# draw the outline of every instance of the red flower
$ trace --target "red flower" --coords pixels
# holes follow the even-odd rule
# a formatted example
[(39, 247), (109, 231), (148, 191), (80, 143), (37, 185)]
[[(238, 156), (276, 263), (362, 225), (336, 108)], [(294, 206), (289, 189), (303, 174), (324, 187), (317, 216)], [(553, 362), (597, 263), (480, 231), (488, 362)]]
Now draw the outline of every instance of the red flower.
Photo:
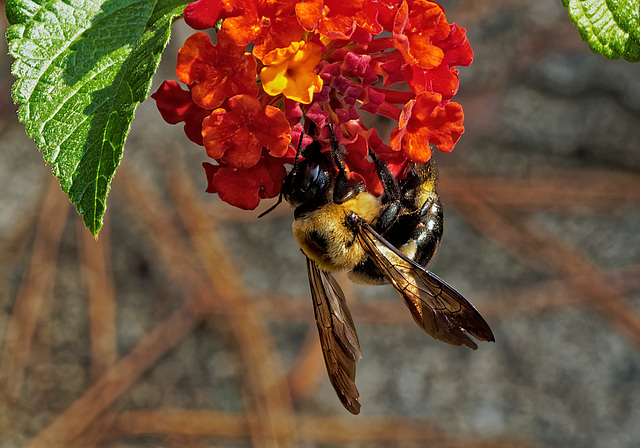
[(215, 27), (214, 26), (222, 17), (224, 12), (221, 0), (198, 0), (189, 4), (185, 7), (183, 15), (186, 23), (191, 27), (197, 30), (202, 30)]
[(376, 154), (378, 158), (385, 162), (392, 176), (396, 178), (405, 177), (409, 162), (406, 156), (399, 152), (393, 150), (380, 139), (375, 129), (368, 129), (357, 120), (352, 120), (338, 128), (338, 137), (341, 144), (345, 147), (344, 162), (348, 169), (350, 178), (358, 176), (365, 182), (366, 190), (379, 197), (383, 192), (383, 186), (374, 164), (368, 156), (372, 152)]
[(423, 68), (428, 69), (436, 67), (441, 63), (444, 57), (443, 49), (433, 43), (443, 40), (449, 35), (450, 29), (443, 11), (438, 4), (425, 0), (415, 0), (411, 5), (410, 10), (406, 0), (401, 6), (396, 16), (393, 27), (393, 34), (395, 45), (401, 52), (406, 62), (411, 65), (418, 65)]
[(208, 156), (215, 159), (224, 159), (232, 168), (250, 168), (256, 165), (260, 159), (263, 147), (268, 149), (270, 154), (275, 157), (281, 157), (285, 155), (291, 139), (290, 132), (291, 128), (284, 113), (279, 109), (268, 105), (261, 109), (259, 100), (245, 94), (232, 97), (228, 100), (229, 111), (220, 108), (213, 111), (209, 116), (204, 119), (202, 131), (205, 146)]
[(311, 32), (316, 31), (321, 35), (330, 39), (346, 39), (350, 38), (356, 28), (356, 14), (362, 10), (366, 0), (353, 0), (349, 1), (339, 0), (311, 0), (295, 4), (295, 8), (297, 19), (304, 29)]
[(436, 67), (432, 69), (426, 69), (416, 66), (407, 66), (404, 71), (404, 76), (408, 85), (416, 93), (420, 93), (424, 91), (431, 91), (441, 93), (445, 101), (450, 100), (457, 92), (459, 84), (458, 71), (454, 66), (467, 66), (473, 61), (473, 52), (469, 43), (466, 37), (466, 29), (459, 27), (455, 24), (451, 24), (451, 31), (445, 40), (437, 44), (444, 50), (444, 56), (442, 62)]
[(399, 5), (403, 2), (400, 0), (367, 0), (361, 11), (356, 14), (356, 21), (358, 26), (377, 36), (382, 30), (378, 31), (380, 28), (390, 32), (393, 30), (393, 24)]
[(383, 86), (387, 87), (393, 84), (406, 82), (404, 77), (403, 68), (407, 66), (407, 65), (401, 53), (397, 50), (377, 54), (372, 59), (372, 67), (375, 73), (383, 77)]
[(415, 100), (409, 101), (405, 106), (400, 116), (398, 128), (394, 129), (391, 134), (391, 145), (394, 150), (400, 151), (415, 163), (425, 163), (431, 157), (430, 144), (436, 145), (441, 152), (450, 152), (464, 131), (462, 123), (464, 116), (460, 105), (452, 102), (440, 106), (442, 99), (441, 95), (437, 93), (426, 92), (417, 96)]
[(304, 31), (296, 19), (294, 12), (294, 5), (298, 2), (294, 0), (223, 0), (226, 9), (232, 11), (223, 24), (223, 29), (234, 41), (237, 45), (244, 46), (254, 42), (253, 54), (260, 59), (269, 52), (277, 48), (288, 47), (291, 42), (300, 40)]
[(184, 130), (188, 138), (195, 143), (202, 146), (204, 145), (202, 135), (202, 120), (211, 113), (211, 111), (200, 107), (193, 102), (190, 91), (184, 91), (176, 81), (164, 81), (157, 91), (150, 96), (156, 101), (158, 109), (165, 121), (171, 124), (176, 124), (181, 122), (185, 122)]
[(245, 53), (242, 47), (238, 47), (224, 32), (217, 32), (217, 44), (213, 46), (207, 34), (200, 32), (189, 37), (179, 52), (176, 73), (180, 80), (191, 87), (194, 102), (205, 109), (214, 109), (222, 104), (224, 100), (234, 95), (244, 93), (254, 96), (258, 95), (256, 64), (255, 58), (249, 53)]
[[(209, 192), (216, 193), (226, 202), (247, 209), (255, 208), (262, 198), (273, 197), (280, 193), (286, 173), (286, 164), (292, 163), (304, 125), (315, 129), (304, 140), (319, 139), (329, 152), (329, 124), (333, 125), (340, 144), (345, 147), (344, 159), (349, 179), (365, 182), (368, 191), (376, 195), (383, 194), (383, 187), (373, 159), (383, 160), (394, 178), (403, 179), (412, 163), (424, 163), (431, 157), (431, 144), (446, 152), (451, 151), (464, 130), (461, 106), (450, 101), (459, 88), (457, 65), (468, 65), (474, 57), (463, 28), (448, 23), (441, 5), (428, 0), (197, 0), (185, 8), (184, 17), (188, 24), (200, 30), (220, 25), (215, 46), (204, 32), (191, 36), (179, 52), (176, 73), (188, 90), (171, 81), (165, 82), (153, 96), (164, 119), (171, 123), (185, 122), (185, 131), (191, 140), (203, 145), (215, 164), (205, 163)], [(391, 135), (391, 146), (384, 144), (374, 129), (367, 129), (360, 121), (362, 111), (387, 117), (399, 124)]]
[(245, 210), (252, 210), (257, 207), (261, 199), (276, 197), (280, 193), (286, 174), (286, 170), (283, 164), (285, 162), (291, 163), (296, 154), (292, 146), (284, 159), (273, 158), (264, 150), (258, 164), (248, 169), (236, 168), (226, 165), (214, 165), (207, 162), (202, 163), (207, 177), (208, 185), (206, 191), (210, 193), (217, 193), (223, 201)]

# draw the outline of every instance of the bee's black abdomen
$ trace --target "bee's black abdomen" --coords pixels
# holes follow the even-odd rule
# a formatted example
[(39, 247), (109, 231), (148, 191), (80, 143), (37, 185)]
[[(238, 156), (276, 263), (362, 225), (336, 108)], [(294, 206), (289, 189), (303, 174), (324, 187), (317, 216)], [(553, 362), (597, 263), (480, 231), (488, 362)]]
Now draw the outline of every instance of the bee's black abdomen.
[(428, 229), (428, 227), (421, 223), (415, 228), (415, 236), (411, 239), (415, 241), (416, 247), (415, 253), (413, 258), (419, 265), (426, 266), (433, 257), (438, 247), (441, 238), (442, 232), (436, 233)]
[(421, 211), (422, 214), (421, 221), (415, 228), (411, 238), (416, 243), (416, 251), (413, 260), (424, 267), (433, 257), (438, 247), (443, 234), (443, 214), (441, 205), (438, 194), (434, 193), (432, 199), (427, 202)]
[(352, 280), (362, 284), (375, 285), (389, 284), (388, 279), (383, 275), (370, 258), (366, 258), (364, 262), (358, 264), (350, 271), (349, 276)]

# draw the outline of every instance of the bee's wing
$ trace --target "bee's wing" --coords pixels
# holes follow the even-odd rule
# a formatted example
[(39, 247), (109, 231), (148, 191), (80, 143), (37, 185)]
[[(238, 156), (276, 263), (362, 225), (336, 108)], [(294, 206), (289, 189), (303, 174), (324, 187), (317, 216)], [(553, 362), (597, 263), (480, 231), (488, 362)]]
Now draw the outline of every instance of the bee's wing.
[(424, 331), (436, 339), (458, 346), (464, 344), (474, 349), (478, 347), (469, 335), (483, 341), (494, 341), (494, 337), (489, 326), (475, 308), (467, 300), (444, 281), (409, 258), (381, 236), (368, 223), (360, 223), (358, 233), (359, 241), (372, 261), (387, 278), (399, 293), (410, 310), (415, 321)]
[(355, 384), (356, 363), (361, 359), (361, 352), (355, 327), (342, 290), (334, 278), (327, 272), (320, 269), (315, 262), (307, 258), (307, 267), (315, 316), (319, 333), (321, 346), (330, 381), (345, 408), (354, 414), (358, 414), (360, 410), (359, 393)]

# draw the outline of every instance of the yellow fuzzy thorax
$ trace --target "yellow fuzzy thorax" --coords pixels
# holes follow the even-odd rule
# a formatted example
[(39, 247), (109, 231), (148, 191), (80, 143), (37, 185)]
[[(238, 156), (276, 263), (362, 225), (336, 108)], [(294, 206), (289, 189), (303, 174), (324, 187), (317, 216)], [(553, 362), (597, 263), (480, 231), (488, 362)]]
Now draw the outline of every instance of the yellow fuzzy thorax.
[[(358, 242), (356, 234), (347, 224), (347, 216), (352, 212), (371, 224), (378, 216), (380, 208), (380, 199), (366, 191), (341, 204), (330, 203), (294, 221), (292, 225), (293, 233), (307, 257), (316, 262), (321, 269), (328, 271), (350, 268), (362, 261), (366, 256), (364, 250)], [(319, 240), (323, 241), (321, 245), (317, 244)]]

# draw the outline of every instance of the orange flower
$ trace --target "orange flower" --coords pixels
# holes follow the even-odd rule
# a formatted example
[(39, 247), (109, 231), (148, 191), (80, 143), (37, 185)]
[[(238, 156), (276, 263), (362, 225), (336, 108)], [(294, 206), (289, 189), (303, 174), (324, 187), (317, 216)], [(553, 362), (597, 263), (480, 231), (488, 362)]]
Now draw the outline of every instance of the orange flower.
[(287, 48), (279, 48), (270, 52), (261, 59), (265, 65), (260, 74), (263, 88), (267, 94), (274, 96), (282, 94), (287, 98), (306, 104), (310, 104), (314, 93), (322, 89), (322, 80), (316, 73), (315, 69), (321, 57), (322, 49), (319, 45), (309, 42), (300, 41), (291, 43)]
[(444, 40), (451, 30), (442, 9), (438, 4), (425, 0), (416, 0), (412, 4), (410, 9), (406, 1), (402, 3), (396, 16), (393, 27), (394, 42), (408, 64), (417, 65), (425, 69), (430, 69), (438, 66), (444, 58), (444, 51), (432, 42)]
[(290, 132), (290, 126), (283, 112), (276, 108), (268, 105), (262, 108), (259, 101), (253, 97), (244, 94), (234, 96), (228, 100), (229, 111), (221, 108), (215, 110), (202, 121), (202, 132), (205, 148), (209, 157), (216, 159), (224, 159), (232, 168), (250, 168), (256, 165), (260, 159), (263, 147), (268, 149), (271, 156), (280, 157), (286, 154), (291, 139)]
[[(458, 66), (468, 65), (474, 56), (463, 29), (448, 23), (441, 5), (431, 0), (197, 0), (185, 8), (184, 15), (188, 25), (201, 29), (220, 26), (215, 47), (204, 33), (199, 33), (189, 38), (179, 53), (176, 73), (189, 90), (183, 90), (176, 82), (167, 82), (153, 96), (164, 119), (172, 123), (185, 123), (185, 132), (194, 142), (204, 145), (208, 155), (216, 160), (216, 164), (205, 164), (209, 192), (218, 194), (223, 201), (245, 209), (254, 209), (261, 199), (280, 193), (288, 166), (295, 160), (297, 144), (290, 144), (302, 135), (327, 144), (329, 123), (333, 123), (336, 136), (344, 150), (343, 158), (350, 181), (363, 182), (369, 192), (380, 196), (384, 189), (374, 164), (384, 162), (395, 179), (404, 179), (411, 166), (429, 161), (433, 145), (443, 152), (451, 151), (463, 132), (463, 114), (460, 105), (450, 102), (458, 90)], [(396, 121), (398, 126), (385, 144), (373, 129), (369, 130), (359, 121), (362, 111)]]
[(434, 144), (442, 152), (451, 152), (464, 130), (462, 123), (464, 117), (461, 106), (456, 103), (450, 102), (441, 107), (442, 96), (438, 93), (424, 92), (406, 104), (400, 116), (398, 127), (391, 132), (391, 146), (396, 151), (401, 151), (415, 163), (425, 163), (431, 156), (430, 144)]
[(369, 33), (376, 35), (380, 34), (383, 30), (392, 31), (393, 21), (397, 12), (399, 0), (367, 0), (355, 16), (356, 24)]
[(202, 30), (214, 27), (217, 22), (222, 18), (224, 18), (225, 14), (221, 0), (196, 0), (185, 7), (183, 14), (186, 24), (197, 30)]
[(466, 37), (466, 29), (459, 27), (455, 24), (451, 24), (451, 30), (446, 39), (438, 43), (439, 47), (443, 49), (444, 53), (444, 57), (440, 65), (432, 69), (424, 69), (418, 66), (407, 66), (404, 70), (404, 78), (411, 89), (416, 93), (420, 93), (424, 91), (433, 91), (442, 94), (445, 101), (450, 100), (457, 92), (459, 83), (457, 65), (467, 66), (473, 61), (473, 52), (469, 43)]
[(255, 96), (258, 94), (256, 67), (256, 59), (249, 53), (245, 53), (243, 49), (235, 45), (224, 32), (217, 32), (217, 44), (213, 46), (207, 33), (198, 32), (187, 39), (183, 47), (179, 50), (176, 72), (179, 80), (190, 86), (194, 102), (199, 106), (205, 109), (214, 109), (219, 106), (229, 97), (237, 94), (244, 93)]
[(164, 82), (151, 97), (155, 100), (159, 111), (164, 119), (170, 124), (185, 123), (184, 130), (188, 138), (198, 145), (203, 146), (202, 132), (202, 123), (204, 118), (209, 115), (211, 111), (200, 107), (194, 103), (190, 91), (184, 91), (176, 81), (164, 81)]
[(206, 191), (210, 193), (217, 193), (222, 201), (245, 210), (253, 210), (258, 206), (261, 199), (272, 198), (279, 195), (286, 175), (286, 170), (283, 163), (292, 163), (296, 150), (291, 147), (290, 156), (284, 160), (272, 157), (264, 151), (259, 162), (251, 168), (234, 168), (225, 164), (214, 165), (207, 162), (202, 163), (205, 169), (208, 185)]
[(311, 0), (298, 3), (295, 6), (296, 15), (299, 22), (306, 31), (316, 31), (321, 35), (330, 39), (348, 39), (352, 35), (356, 28), (356, 16), (362, 9), (365, 4), (365, 0), (353, 0), (349, 1), (339, 0)]
[(234, 41), (238, 45), (245, 46), (251, 43), (255, 43), (253, 53), (256, 57), (261, 58), (270, 51), (277, 48), (286, 47), (292, 42), (300, 39), (304, 31), (293, 13), (296, 0), (222, 0), (226, 10), (230, 10), (233, 17), (226, 18), (223, 24), (223, 29)]

